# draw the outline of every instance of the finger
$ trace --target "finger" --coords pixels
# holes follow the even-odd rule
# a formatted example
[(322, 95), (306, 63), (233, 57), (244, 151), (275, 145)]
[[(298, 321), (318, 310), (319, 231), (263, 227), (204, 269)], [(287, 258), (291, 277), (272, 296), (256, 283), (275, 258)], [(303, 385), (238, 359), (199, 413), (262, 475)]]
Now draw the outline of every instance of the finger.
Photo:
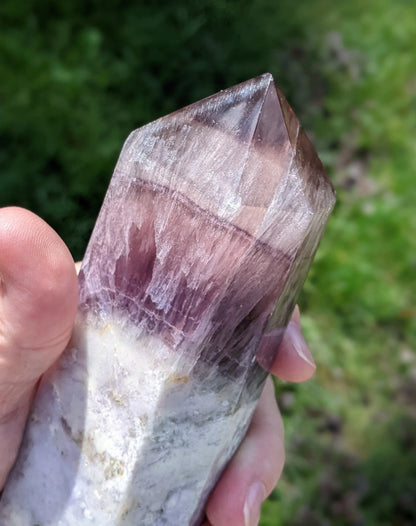
[(261, 504), (277, 483), (283, 468), (285, 455), (284, 450), (283, 424), (276, 403), (272, 380), (268, 378), (246, 436), (236, 453), (230, 462), (210, 497), (206, 508), (207, 520), (214, 526), (255, 526), (258, 522)]
[(0, 209), (0, 488), (15, 458), (21, 437), (30, 402), (36, 383), (45, 370), (54, 362), (69, 340), (77, 307), (77, 280), (72, 257), (62, 240), (43, 220), (27, 210), (10, 207)]
[(296, 306), (291, 319), (285, 332), (276, 357), (270, 369), (271, 373), (280, 379), (292, 382), (302, 382), (311, 378), (315, 372), (316, 366), (311, 352), (302, 333), (300, 322), (300, 315), (299, 308)]

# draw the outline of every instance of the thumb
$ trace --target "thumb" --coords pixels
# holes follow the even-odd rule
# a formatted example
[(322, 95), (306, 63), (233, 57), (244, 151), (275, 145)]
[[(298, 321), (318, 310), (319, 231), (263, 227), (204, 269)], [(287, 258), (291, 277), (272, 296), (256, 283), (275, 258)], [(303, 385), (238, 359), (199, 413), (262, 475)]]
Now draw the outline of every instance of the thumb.
[(68, 249), (56, 233), (42, 220), (34, 214), (24, 209), (10, 207), (0, 209), (0, 488), (16, 454), (34, 388), (40, 376), (54, 362), (65, 347), (70, 337), (77, 306), (77, 282), (74, 263)]

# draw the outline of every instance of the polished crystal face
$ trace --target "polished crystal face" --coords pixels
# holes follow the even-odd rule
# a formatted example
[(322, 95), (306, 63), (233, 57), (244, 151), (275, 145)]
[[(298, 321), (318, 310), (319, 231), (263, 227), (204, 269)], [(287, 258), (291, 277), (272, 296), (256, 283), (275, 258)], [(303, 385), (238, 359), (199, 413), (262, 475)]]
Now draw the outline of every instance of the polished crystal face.
[(74, 338), (58, 364), (43, 378), (35, 401), (19, 457), (0, 502), (0, 523), (18, 526), (74, 526), (80, 524), (107, 526), (200, 525), (206, 498), (245, 433), (258, 398), (334, 202), (334, 191), (312, 146), (270, 74), (265, 74), (194, 104), (132, 132), (125, 143), (84, 258), (80, 276), (80, 303)]
[(245, 370), (255, 354), (264, 331), (285, 326), (312, 259), (334, 201), (333, 189), (311, 144), (286, 101), (268, 73), (178, 111), (133, 132), (125, 143), (85, 257), (81, 278), (81, 308), (103, 320), (116, 313), (140, 328), (163, 339), (172, 349), (221, 366), (228, 373)]

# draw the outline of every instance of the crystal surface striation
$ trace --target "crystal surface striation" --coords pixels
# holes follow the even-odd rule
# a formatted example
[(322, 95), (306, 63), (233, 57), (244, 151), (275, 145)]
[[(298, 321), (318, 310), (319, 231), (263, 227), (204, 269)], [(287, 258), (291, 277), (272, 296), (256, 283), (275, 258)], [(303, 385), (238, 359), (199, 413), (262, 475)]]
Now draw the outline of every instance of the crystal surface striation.
[(312, 146), (271, 75), (265, 74), (194, 104), (132, 132), (125, 143), (84, 258), (80, 276), (80, 303), (73, 339), (58, 363), (43, 377), (30, 416), (20, 454), (0, 501), (0, 523), (9, 526), (73, 526), (78, 524), (108, 526), (200, 525), (208, 495), (245, 433), (263, 385), (334, 203), (334, 191)]

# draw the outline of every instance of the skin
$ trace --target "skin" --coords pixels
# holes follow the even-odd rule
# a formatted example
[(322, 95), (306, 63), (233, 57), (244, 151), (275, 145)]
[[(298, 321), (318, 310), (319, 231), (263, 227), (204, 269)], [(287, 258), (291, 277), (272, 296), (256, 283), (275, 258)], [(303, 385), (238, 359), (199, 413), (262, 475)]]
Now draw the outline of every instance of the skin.
[[(15, 207), (0, 208), (0, 490), (4, 485), (8, 474), (15, 460), (30, 406), (39, 378), (57, 359), (69, 341), (76, 312), (78, 295), (76, 269), (71, 254), (59, 236), (41, 218), (26, 210)], [(269, 377), (246, 437), (213, 491), (207, 505), (205, 526), (251, 526), (258, 524), (261, 503), (274, 488), (282, 472), (285, 454), (282, 420), (275, 401), (273, 383)], [(314, 374), (315, 367), (311, 354), (301, 333), (299, 311), (296, 307), (270, 373), (281, 379), (294, 382), (306, 381)]]

